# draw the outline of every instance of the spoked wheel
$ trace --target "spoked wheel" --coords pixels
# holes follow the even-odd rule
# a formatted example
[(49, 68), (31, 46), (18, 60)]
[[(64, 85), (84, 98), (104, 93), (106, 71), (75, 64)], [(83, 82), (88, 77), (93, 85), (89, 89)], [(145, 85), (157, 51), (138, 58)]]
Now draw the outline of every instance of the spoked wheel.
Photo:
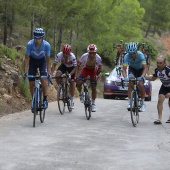
[(57, 96), (58, 95), (57, 97), (58, 105), (59, 110), (61, 114), (64, 114), (65, 110), (65, 102), (66, 102), (64, 98), (64, 91), (61, 85), (59, 85), (58, 90)]
[(72, 105), (70, 97), (71, 96), (70, 91), (70, 85), (68, 83), (67, 88), (67, 94), (68, 92), (67, 99), (67, 103), (68, 111), (71, 112), (72, 112), (71, 103)]
[(85, 113), (87, 120), (89, 120), (91, 116), (91, 110), (92, 110), (91, 106), (87, 105), (84, 105), (85, 109)]
[(39, 111), (40, 113), (40, 122), (43, 123), (45, 118), (45, 109), (43, 109)]
[(46, 109), (44, 109), (43, 101), (42, 90), (41, 88), (40, 97), (40, 103), (39, 107), (40, 107), (39, 111), (40, 117), (40, 122), (43, 123), (45, 118), (45, 113)]
[(131, 95), (130, 106), (131, 120), (134, 127), (136, 127), (136, 126), (139, 121), (138, 105), (138, 99), (136, 93), (137, 92), (132, 91)]
[(38, 91), (37, 88), (34, 92), (33, 103), (33, 113), (34, 111), (33, 118), (33, 127), (35, 127), (36, 117), (37, 113), (38, 115), (38, 111), (37, 107), (38, 109), (37, 105), (38, 107), (37, 99), (38, 95)]
[(67, 102), (68, 111), (71, 112), (72, 112), (71, 103), (70, 97)]
[(85, 92), (85, 100), (84, 105), (85, 109), (85, 113), (87, 120), (89, 120), (91, 116), (92, 108), (90, 97), (88, 92)]

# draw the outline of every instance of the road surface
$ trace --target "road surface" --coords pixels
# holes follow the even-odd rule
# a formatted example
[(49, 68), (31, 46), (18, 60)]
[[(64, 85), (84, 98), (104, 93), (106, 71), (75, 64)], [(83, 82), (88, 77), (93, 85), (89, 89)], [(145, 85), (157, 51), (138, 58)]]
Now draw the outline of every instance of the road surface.
[(153, 93), (151, 102), (146, 102), (147, 108), (146, 112), (140, 113), (140, 121), (136, 128), (131, 125), (130, 113), (126, 110), (127, 104), (127, 100), (115, 100), (97, 99), (96, 104), (98, 109), (96, 113), (92, 113), (92, 118), (88, 121), (85, 117), (83, 106), (78, 99), (76, 99), (74, 111), (71, 113), (67, 112), (63, 115), (60, 115), (56, 102), (50, 103), (47, 112), (44, 124), (41, 124), (38, 118), (34, 129), (32, 125), (33, 114), (28, 111), (18, 113), (5, 116), (0, 119), (0, 170), (125, 170), (170, 170), (170, 124), (165, 123), (169, 116), (169, 109), (167, 103), (167, 98), (164, 104), (163, 119), (163, 125), (154, 125), (153, 122), (157, 117), (157, 111), (156, 107), (157, 101), (157, 95), (160, 84), (159, 80), (154, 82), (153, 83)]

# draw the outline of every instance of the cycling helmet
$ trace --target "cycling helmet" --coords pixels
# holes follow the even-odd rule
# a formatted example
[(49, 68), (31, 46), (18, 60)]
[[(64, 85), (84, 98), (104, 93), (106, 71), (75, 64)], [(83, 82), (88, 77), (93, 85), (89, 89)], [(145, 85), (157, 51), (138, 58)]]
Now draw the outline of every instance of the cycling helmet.
[(35, 38), (39, 39), (44, 37), (45, 33), (43, 29), (41, 28), (36, 28), (33, 33), (34, 33), (34, 38)]
[(62, 51), (64, 53), (69, 54), (71, 51), (71, 46), (69, 44), (65, 44), (64, 46), (63, 44)]
[(90, 44), (87, 48), (87, 52), (97, 52), (97, 46), (94, 44)]
[(132, 42), (128, 44), (127, 43), (126, 50), (129, 54), (135, 54), (137, 51), (137, 44), (133, 42)]

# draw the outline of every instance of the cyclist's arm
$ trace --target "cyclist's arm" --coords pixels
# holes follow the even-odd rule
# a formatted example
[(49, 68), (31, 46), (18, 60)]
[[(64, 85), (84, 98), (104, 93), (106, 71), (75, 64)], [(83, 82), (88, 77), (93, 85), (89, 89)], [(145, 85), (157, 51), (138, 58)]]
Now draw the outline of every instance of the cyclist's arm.
[(102, 65), (100, 65), (97, 70), (96, 76), (97, 75), (98, 76), (101, 72), (102, 68)]
[(127, 68), (127, 64), (123, 64), (123, 66), (122, 73), (124, 78), (128, 77), (127, 76), (127, 71), (126, 73)]
[(145, 77), (147, 72), (147, 69), (146, 62), (142, 64), (143, 68), (143, 71), (141, 77)]
[(73, 75), (75, 72), (76, 74), (77, 66), (74, 66), (73, 70), (70, 72), (70, 75)]
[(29, 59), (29, 55), (26, 54), (24, 60), (24, 72), (27, 73), (28, 71), (28, 67)]
[(47, 56), (46, 58), (47, 66), (47, 70), (48, 74), (51, 74), (51, 67), (50, 60), (50, 56)]
[(79, 61), (78, 61), (75, 73), (76, 78), (78, 76), (81, 68), (81, 64), (83, 64)]
[(53, 74), (55, 70), (57, 64), (54, 62), (51, 68), (51, 74)]

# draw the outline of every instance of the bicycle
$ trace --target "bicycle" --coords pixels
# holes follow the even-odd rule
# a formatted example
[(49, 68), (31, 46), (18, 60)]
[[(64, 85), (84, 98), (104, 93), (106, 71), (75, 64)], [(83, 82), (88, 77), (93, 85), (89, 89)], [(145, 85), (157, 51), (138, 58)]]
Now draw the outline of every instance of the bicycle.
[[(33, 127), (35, 127), (36, 117), (38, 114), (40, 117), (40, 122), (43, 123), (45, 118), (45, 112), (46, 108), (44, 108), (43, 101), (42, 90), (42, 86), (40, 80), (41, 79), (48, 78), (48, 76), (32, 75), (26, 75), (27, 78), (35, 78), (35, 83), (34, 90), (32, 98), (31, 106), (33, 114)], [(24, 77), (24, 84), (26, 80), (25, 79)]]
[(89, 92), (89, 85), (87, 81), (91, 80), (90, 76), (88, 76), (82, 80), (83, 82), (83, 86), (84, 100), (84, 104), (86, 119), (89, 120), (90, 119), (92, 110), (92, 100), (91, 96)]
[(62, 115), (63, 115), (65, 111), (65, 107), (67, 106), (68, 107), (68, 111), (71, 112), (72, 110), (71, 106), (70, 91), (70, 81), (68, 72), (67, 72), (60, 77), (52, 77), (54, 78), (58, 78), (60, 79), (60, 83), (58, 87), (57, 94), (57, 101), (59, 110)]
[[(139, 95), (139, 89), (137, 85), (139, 80), (140, 82), (141, 80), (144, 81), (141, 77), (137, 77), (137, 78), (134, 77), (133, 79), (129, 79), (128, 82), (134, 82), (133, 89), (131, 93), (130, 104), (130, 109), (127, 111), (130, 111), (131, 116), (131, 120), (134, 127), (136, 127), (136, 126), (139, 121), (139, 114), (141, 107), (141, 99)], [(126, 80), (121, 79), (122, 84), (122, 88), (124, 88), (124, 81)]]

